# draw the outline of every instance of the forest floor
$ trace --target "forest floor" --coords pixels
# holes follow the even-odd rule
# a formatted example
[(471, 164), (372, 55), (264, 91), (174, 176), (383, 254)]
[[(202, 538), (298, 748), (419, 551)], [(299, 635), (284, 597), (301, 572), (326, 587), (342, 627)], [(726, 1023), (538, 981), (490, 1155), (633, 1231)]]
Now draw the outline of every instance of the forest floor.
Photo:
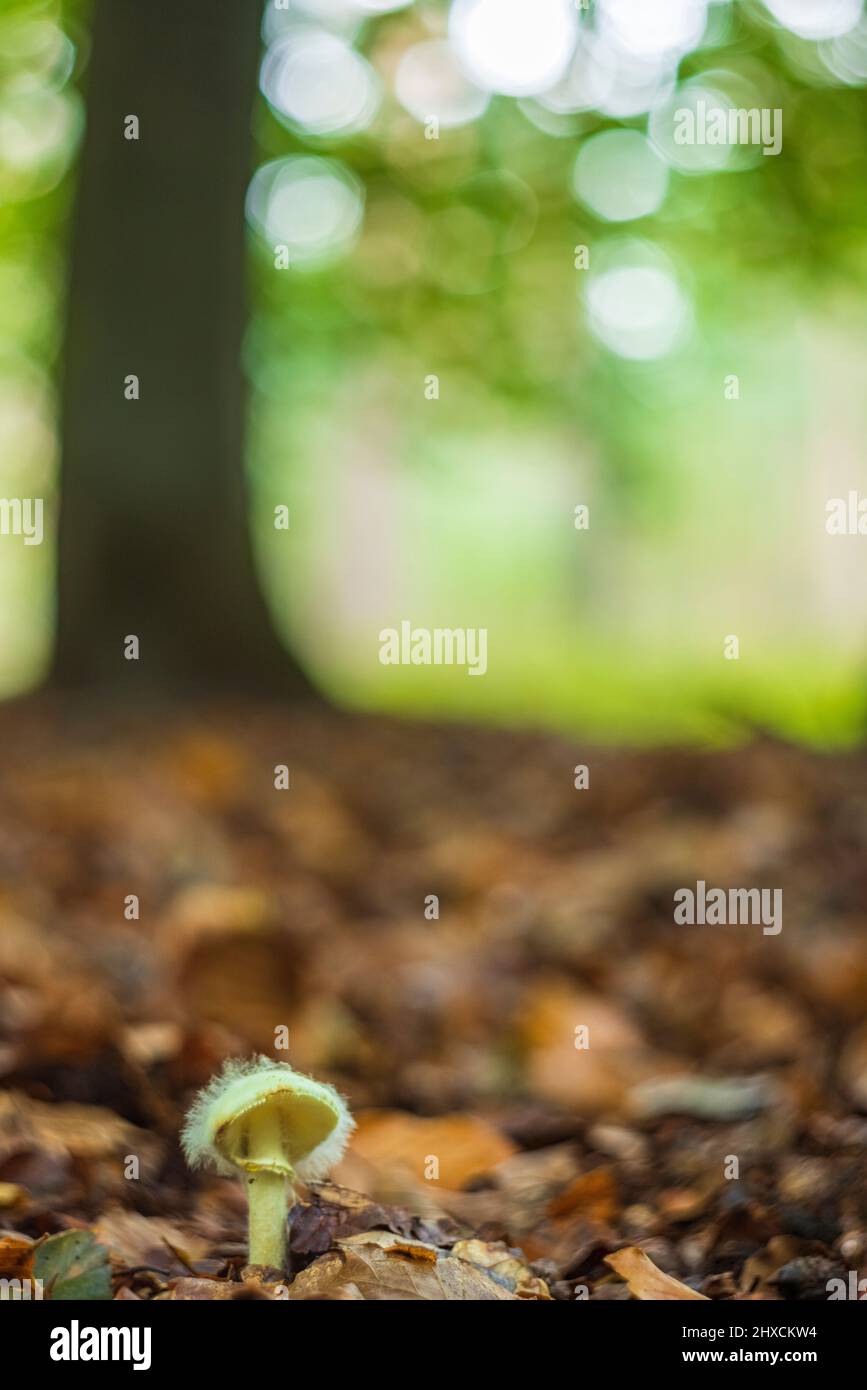
[[(867, 1267), (867, 949), (867, 756), (823, 757), (764, 740), (727, 753), (596, 751), (553, 737), (412, 724), (313, 710), (293, 714), (239, 707), (84, 721), (37, 702), (3, 712), (0, 799), (0, 1278), (39, 1278), (50, 1298), (819, 1299)], [(176, 1139), (187, 1103), (226, 1058), (262, 1051), (335, 1084), (349, 1097), (359, 1128), (333, 1179), (298, 1192), (286, 1274), (248, 1267), (241, 1185), (187, 1171)], [(678, 925), (673, 894), (697, 886), (781, 889), (782, 931), (767, 934), (760, 924)], [(589, 765), (589, 789), (572, 785), (577, 763)], [(288, 789), (274, 786), (279, 766), (288, 768)]]

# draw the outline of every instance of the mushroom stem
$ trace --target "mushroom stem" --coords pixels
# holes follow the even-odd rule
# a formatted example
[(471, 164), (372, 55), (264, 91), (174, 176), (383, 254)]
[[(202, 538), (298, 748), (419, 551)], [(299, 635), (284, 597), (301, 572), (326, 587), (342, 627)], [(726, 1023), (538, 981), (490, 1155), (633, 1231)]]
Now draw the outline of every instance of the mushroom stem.
[(255, 1108), (248, 1117), (246, 1134), (247, 1140), (249, 1246), (250, 1263), (283, 1269), (284, 1265), (291, 1169), (286, 1156), (280, 1114), (271, 1107), (261, 1106)]
[(251, 1264), (284, 1269), (286, 1234), (289, 1205), (290, 1184), (288, 1177), (282, 1172), (262, 1170), (248, 1174), (249, 1259)]

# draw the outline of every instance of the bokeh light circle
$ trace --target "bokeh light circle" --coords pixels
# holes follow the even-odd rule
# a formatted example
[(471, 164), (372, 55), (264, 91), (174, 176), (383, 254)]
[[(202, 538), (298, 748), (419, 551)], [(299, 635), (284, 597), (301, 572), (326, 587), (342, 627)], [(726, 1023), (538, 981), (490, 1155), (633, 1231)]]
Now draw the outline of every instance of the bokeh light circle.
[(592, 136), (583, 143), (575, 163), (573, 184), (576, 195), (583, 204), (599, 216), (609, 221), (618, 222), (644, 217), (657, 211), (665, 199), (669, 180), (668, 167), (641, 132), (633, 130), (606, 130)]
[(570, 0), (472, 0), (453, 0), (449, 18), (449, 37), (459, 61), (470, 79), (484, 90), (518, 96), (529, 96), (545, 91), (557, 83), (568, 67), (578, 33), (577, 12)]
[(764, 0), (766, 7), (777, 21), (802, 38), (814, 40), (833, 38), (846, 34), (857, 25), (863, 14), (863, 0)]
[(692, 309), (690, 301), (680, 284), (674, 266), (658, 249), (646, 243), (628, 240), (607, 247), (601, 263), (592, 273), (586, 292), (587, 321), (594, 336), (613, 353), (628, 360), (647, 361), (664, 357), (684, 344), (692, 323)]
[(402, 55), (395, 77), (395, 90), (399, 103), (421, 123), (434, 118), (445, 128), (466, 124), (480, 117), (488, 106), (490, 95), (470, 82), (459, 65), (451, 45), (446, 40), (433, 40), (411, 45)]
[(292, 124), (314, 135), (346, 134), (363, 129), (369, 125), (378, 108), (381, 94), (379, 80), (369, 63), (342, 38), (311, 26), (298, 26), (270, 47), (263, 62), (261, 80), (262, 91), (273, 109)]
[(707, 21), (708, 0), (664, 0), (663, 4), (655, 0), (598, 0), (599, 29), (603, 35), (634, 56), (645, 60), (685, 54), (695, 48), (701, 40)]
[(299, 155), (273, 161), (261, 167), (252, 178), (247, 198), (247, 214), (251, 223), (270, 246), (287, 245), (291, 268), (307, 270), (329, 263), (348, 251), (355, 242), (363, 219), (364, 189), (359, 179), (338, 160)]

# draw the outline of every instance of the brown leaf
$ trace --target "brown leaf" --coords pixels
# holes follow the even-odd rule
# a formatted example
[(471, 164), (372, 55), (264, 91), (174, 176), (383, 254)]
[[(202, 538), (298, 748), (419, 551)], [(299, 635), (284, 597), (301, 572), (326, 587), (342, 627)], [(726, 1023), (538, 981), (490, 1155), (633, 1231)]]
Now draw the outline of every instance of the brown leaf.
[(146, 1132), (133, 1126), (111, 1111), (101, 1107), (74, 1103), (48, 1104), (15, 1092), (0, 1094), (0, 1153), (20, 1151), (25, 1148), (37, 1147), (51, 1153), (67, 1153), (76, 1158), (93, 1159), (116, 1156), (131, 1152), (139, 1155), (155, 1152), (155, 1139)]
[(212, 1279), (193, 1277), (184, 1277), (173, 1280), (165, 1297), (173, 1301), (203, 1301), (207, 1300), (226, 1301), (285, 1301), (289, 1296), (289, 1284), (280, 1282), (272, 1282), (262, 1277), (262, 1273), (257, 1267), (249, 1266), (244, 1271), (245, 1277), (239, 1282), (227, 1279)]
[(640, 1300), (693, 1300), (708, 1301), (704, 1296), (672, 1276), (663, 1273), (639, 1247), (632, 1246), (624, 1248), (606, 1256), (605, 1261), (626, 1282), (633, 1297)]
[(608, 1224), (613, 1220), (618, 1210), (617, 1191), (613, 1170), (606, 1166), (601, 1166), (578, 1177), (548, 1204), (547, 1215), (558, 1218), (578, 1213), (602, 1224)]
[(178, 1225), (161, 1217), (146, 1217), (134, 1211), (113, 1207), (98, 1219), (93, 1228), (96, 1238), (109, 1249), (113, 1257), (129, 1267), (146, 1265), (172, 1272), (181, 1267), (189, 1267), (189, 1260), (203, 1258), (208, 1252), (208, 1242), (183, 1229)]
[(423, 1262), (436, 1264), (438, 1251), (434, 1245), (419, 1240), (415, 1240), (387, 1231), (368, 1231), (344, 1238), (338, 1242), (342, 1246), (351, 1246), (359, 1244), (365, 1247), (375, 1245), (384, 1250)]
[(482, 1175), (515, 1153), (515, 1145), (485, 1120), (470, 1115), (456, 1114), (427, 1119), (397, 1111), (373, 1111), (361, 1116), (350, 1150), (379, 1171), (425, 1182), (427, 1165), (433, 1157), (438, 1162), (438, 1178), (427, 1179), (431, 1184), (450, 1189), (461, 1189), (471, 1179)]
[(545, 1300), (550, 1299), (548, 1288), (544, 1281), (532, 1273), (521, 1251), (509, 1248), (503, 1241), (490, 1242), (477, 1239), (468, 1239), (456, 1242), (452, 1249), (452, 1254), (490, 1272), (492, 1276), (515, 1292), (518, 1297)]
[[(321, 1257), (298, 1275), (289, 1287), (289, 1296), (292, 1300), (361, 1298), (367, 1301), (498, 1301), (511, 1301), (517, 1296), (476, 1265), (435, 1250), (417, 1243), (403, 1242), (387, 1233), (371, 1232), (338, 1242), (338, 1249)], [(388, 1240), (397, 1241), (397, 1245), (387, 1246)]]
[(338, 1236), (345, 1237), (377, 1227), (391, 1229), (395, 1219), (402, 1214), (405, 1225), (406, 1214), (372, 1202), (369, 1197), (332, 1183), (320, 1183), (311, 1186), (309, 1201), (298, 1204), (291, 1213), (290, 1226), (290, 1249), (295, 1255), (321, 1254), (330, 1249)]
[(37, 1247), (34, 1242), (27, 1237), (8, 1234), (0, 1236), (0, 1278), (23, 1279), (31, 1277), (33, 1258)]
[[(586, 1115), (602, 1111), (615, 1112), (622, 1106), (628, 1085), (649, 1066), (650, 1050), (627, 1016), (612, 1001), (588, 992), (576, 993), (560, 982), (544, 982), (532, 987), (518, 1022), (520, 1040), (527, 1054), (527, 1079), (533, 1094)], [(576, 1049), (576, 1030), (579, 1026), (589, 1029), (589, 1047)]]
[(213, 1280), (201, 1278), (184, 1277), (173, 1280), (166, 1297), (174, 1301), (231, 1300), (240, 1286), (228, 1280)]

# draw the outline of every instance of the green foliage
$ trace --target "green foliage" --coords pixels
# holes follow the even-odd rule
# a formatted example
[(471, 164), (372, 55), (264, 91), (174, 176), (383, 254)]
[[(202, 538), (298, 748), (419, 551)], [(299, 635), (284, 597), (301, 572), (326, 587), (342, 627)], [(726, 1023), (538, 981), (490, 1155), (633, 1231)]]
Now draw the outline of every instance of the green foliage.
[[(253, 386), (249, 454), (256, 540), (277, 624), (335, 698), (375, 707), (586, 728), (606, 737), (717, 737), (720, 708), (799, 737), (835, 742), (861, 736), (863, 628), (867, 618), (852, 601), (858, 539), (824, 536), (825, 499), (867, 484), (863, 453), (867, 150), (865, 31), (812, 42), (783, 27), (761, 0), (712, 3), (704, 37), (676, 63), (674, 102), (699, 83), (735, 104), (783, 111), (781, 154), (740, 147), (716, 164), (681, 166), (648, 102), (617, 115), (610, 101), (557, 111), (537, 98), (493, 94), (481, 115), (427, 138), (423, 121), (399, 100), (396, 75), (407, 52), (446, 39), (449, 5), (428, 0), (375, 17), (350, 4), (298, 2), (289, 13), (264, 6), (265, 65), (255, 132), (258, 164), (248, 203), (253, 306), (245, 363)], [(86, 85), (87, 7), (72, 0), (14, 0), (0, 18), (0, 363), (0, 495), (55, 492), (55, 394), (66, 222)], [(366, 63), (380, 103), (362, 119), (327, 131), (280, 108), (268, 62), (297, 27), (330, 30)], [(50, 648), (51, 564), (48, 544), (37, 551), (0, 547), (1, 689), (32, 684)], [(606, 268), (627, 263), (660, 275), (683, 322), (665, 349), (642, 358), (620, 351), (593, 304)], [(419, 623), (488, 627), (492, 643), (489, 675), (477, 683), (443, 670), (384, 670), (376, 660), (378, 630), (408, 617)], [(345, 225), (315, 251), (292, 242), (287, 269), (275, 268), (282, 223), (268, 200), (276, 179), (290, 178), (283, 216), (297, 216), (299, 180), (319, 173), (342, 205)], [(610, 143), (588, 190), (578, 163), (605, 133), (631, 131), (650, 163), (665, 155), (664, 195), (642, 214), (618, 222), (605, 212), (641, 180)], [(599, 4), (581, 13), (582, 43), (593, 42), (603, 21)], [(722, 662), (723, 637), (741, 635), (741, 661)], [(591, 529), (576, 534), (571, 519), (576, 504), (590, 505)], [(274, 507), (289, 505), (291, 528), (274, 532)], [(740, 384), (736, 402), (723, 393), (732, 373)], [(590, 265), (576, 268), (576, 248), (585, 245)], [(436, 400), (424, 395), (431, 374), (439, 380)]]
[[(415, 6), (364, 23), (353, 40), (383, 80), (384, 102), (363, 132), (316, 136), (263, 99), (257, 133), (263, 161), (315, 155), (348, 172), (364, 193), (363, 222), (354, 242), (321, 261), (274, 269), (272, 242), (260, 226), (253, 246), (257, 313), (247, 358), (257, 395), (251, 451), (263, 556), (280, 619), (336, 698), (371, 706), (579, 727), (604, 737), (712, 739), (748, 720), (825, 743), (861, 736), (861, 614), (840, 615), (823, 575), (850, 560), (823, 537), (824, 499), (860, 482), (851, 466), (867, 423), (857, 395), (839, 437), (837, 395), (867, 367), (857, 326), (865, 295), (864, 197), (867, 138), (863, 87), (834, 75), (839, 50), (786, 32), (758, 0), (715, 5), (703, 42), (678, 65), (679, 91), (702, 81), (737, 105), (781, 108), (785, 131), (780, 155), (734, 149), (724, 167), (689, 173), (670, 167), (666, 195), (655, 212), (613, 223), (575, 195), (576, 160), (588, 143), (605, 130), (655, 131), (646, 109), (622, 119), (596, 109), (554, 115), (535, 100), (494, 95), (483, 117), (429, 139), (394, 96), (394, 73), (408, 48), (445, 33), (446, 6)], [(657, 255), (681, 289), (693, 326), (671, 351), (645, 361), (618, 354), (593, 331), (588, 289), (601, 266), (635, 250), (651, 264)], [(383, 670), (375, 661), (375, 632), (408, 615), (421, 622), (488, 626), (492, 637), (490, 675), (476, 684), (447, 671)], [(294, 521), (290, 545), (268, 533), (271, 509), (289, 500)], [(576, 537), (570, 519), (576, 503), (591, 504), (591, 530)], [(741, 633), (741, 662), (722, 661), (723, 636)], [(439, 376), (439, 400), (425, 400), (422, 385), (430, 372)], [(615, 191), (624, 172), (611, 164), (603, 196)], [(589, 271), (576, 270), (574, 250), (589, 247)], [(739, 377), (739, 400), (726, 399), (724, 382)]]
[[(84, 124), (84, 101), (76, 86), (86, 49), (88, 6), (78, 0), (8, 0), (0, 12), (0, 440), (0, 497), (41, 495), (52, 514), (57, 470), (56, 417), (63, 288), (66, 276), (65, 237), (73, 185), (72, 171)], [(52, 568), (51, 544), (27, 550), (5, 538), (0, 548), (0, 620), (4, 635), (0, 657), (0, 694), (13, 693), (33, 683), (47, 660), (50, 641)]]

